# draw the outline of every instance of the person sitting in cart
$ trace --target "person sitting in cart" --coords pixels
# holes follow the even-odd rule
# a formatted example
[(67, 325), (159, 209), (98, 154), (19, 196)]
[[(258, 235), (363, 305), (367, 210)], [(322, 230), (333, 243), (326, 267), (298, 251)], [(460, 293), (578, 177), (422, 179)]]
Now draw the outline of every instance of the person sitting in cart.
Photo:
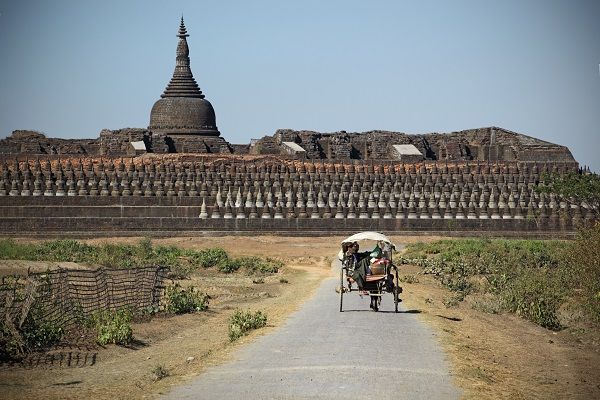
[[(354, 258), (355, 264), (355, 268), (350, 277), (357, 283), (359, 290), (365, 290), (366, 282), (366, 275), (372, 275), (371, 263), (385, 262), (384, 257), (385, 253), (384, 250), (384, 243), (378, 243), (372, 251), (363, 252), (359, 252), (359, 246), (357, 242), (354, 242), (348, 249), (346, 253), (350, 256)], [(393, 285), (393, 279), (388, 278), (388, 285)]]
[(392, 246), (387, 243), (380, 241), (375, 248), (371, 253), (371, 268), (373, 272), (378, 273), (384, 273), (387, 271), (386, 283), (387, 285), (388, 291), (392, 291), (394, 287), (394, 280), (389, 267), (387, 266), (391, 263), (390, 256), (392, 250)]
[[(359, 252), (359, 245), (357, 242), (353, 242), (349, 250), (350, 254), (354, 259), (355, 263), (355, 267), (353, 272), (351, 276), (353, 280), (357, 283), (359, 290), (364, 290), (366, 283), (366, 276), (372, 274), (371, 267), (371, 259), (373, 255), (373, 251)], [(376, 250), (378, 247), (376, 245)]]

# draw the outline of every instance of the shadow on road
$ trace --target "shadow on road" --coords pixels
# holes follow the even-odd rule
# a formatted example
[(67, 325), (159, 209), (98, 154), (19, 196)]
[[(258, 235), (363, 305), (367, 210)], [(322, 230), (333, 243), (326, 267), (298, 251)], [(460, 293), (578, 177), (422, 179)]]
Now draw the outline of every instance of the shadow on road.
[[(423, 312), (420, 310), (415, 309), (411, 309), (411, 310), (398, 311), (398, 313), (397, 313), (392, 310), (377, 311), (377, 313), (386, 314), (419, 314)], [(367, 312), (371, 313), (375, 312), (375, 311), (368, 309), (354, 309), (356, 310), (349, 309), (345, 309), (341, 312), (345, 313), (348, 312)]]
[(457, 317), (450, 317), (438, 314), (435, 315), (438, 317), (443, 318), (447, 320), (458, 322), (462, 321), (462, 319)]

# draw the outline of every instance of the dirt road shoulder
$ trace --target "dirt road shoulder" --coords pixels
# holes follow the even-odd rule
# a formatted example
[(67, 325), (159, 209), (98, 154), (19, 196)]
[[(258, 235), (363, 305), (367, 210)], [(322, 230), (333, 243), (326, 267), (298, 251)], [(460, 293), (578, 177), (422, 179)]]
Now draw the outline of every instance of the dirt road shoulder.
[(503, 314), (489, 314), (473, 309), (468, 301), (447, 307), (451, 293), (443, 288), (438, 281), (427, 275), (420, 275), (421, 268), (413, 266), (402, 266), (401, 275), (416, 277), (412, 283), (403, 283), (405, 307), (420, 311), (419, 317), (434, 327), (449, 359), (457, 385), (462, 388), (465, 398), (482, 399), (574, 398), (579, 399), (600, 398), (600, 371), (597, 367), (600, 363), (599, 343), (585, 343), (570, 331), (553, 332), (513, 315)]

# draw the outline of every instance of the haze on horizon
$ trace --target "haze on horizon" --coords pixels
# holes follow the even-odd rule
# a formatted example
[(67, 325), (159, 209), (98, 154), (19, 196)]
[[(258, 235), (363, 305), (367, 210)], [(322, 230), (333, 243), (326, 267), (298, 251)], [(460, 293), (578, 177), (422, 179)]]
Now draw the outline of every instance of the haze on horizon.
[(489, 126), (497, 126), (569, 147), (578, 162), (600, 172), (600, 47), (600, 2), (592, 0), (564, 1), (551, 0), (505, 1), (477, 0), (437, 1), (304, 1), (300, 2), (260, 1), (251, 2), (161, 1), (0, 1), (0, 139), (17, 129), (39, 130), (51, 137), (96, 138), (102, 128), (147, 127), (152, 104), (159, 98), (171, 76), (175, 64), (176, 34), (182, 12), (188, 29), (192, 72), (207, 99), (213, 104), (222, 136), (231, 143), (249, 143), (250, 139), (273, 134), (277, 128), (305, 129), (326, 132), (382, 129), (410, 133), (445, 132)]

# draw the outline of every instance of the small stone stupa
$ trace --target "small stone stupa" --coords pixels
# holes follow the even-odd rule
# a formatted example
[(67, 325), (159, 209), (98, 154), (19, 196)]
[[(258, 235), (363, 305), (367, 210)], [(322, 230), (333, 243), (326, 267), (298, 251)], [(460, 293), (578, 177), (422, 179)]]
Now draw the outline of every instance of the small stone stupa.
[[(217, 128), (215, 113), (211, 103), (207, 100), (193, 77), (190, 67), (189, 49), (186, 39), (188, 35), (182, 16), (178, 33), (179, 40), (176, 53), (176, 66), (172, 77), (160, 99), (152, 107), (148, 129), (155, 134), (163, 134), (171, 139), (171, 147), (182, 147), (176, 144), (182, 144), (186, 147), (196, 147), (204, 142), (204, 138), (210, 142), (221, 142), (215, 139), (221, 135)], [(204, 152), (208, 149), (190, 148), (186, 149), (171, 149), (178, 152), (182, 150)], [(209, 143), (204, 143), (209, 147)]]

